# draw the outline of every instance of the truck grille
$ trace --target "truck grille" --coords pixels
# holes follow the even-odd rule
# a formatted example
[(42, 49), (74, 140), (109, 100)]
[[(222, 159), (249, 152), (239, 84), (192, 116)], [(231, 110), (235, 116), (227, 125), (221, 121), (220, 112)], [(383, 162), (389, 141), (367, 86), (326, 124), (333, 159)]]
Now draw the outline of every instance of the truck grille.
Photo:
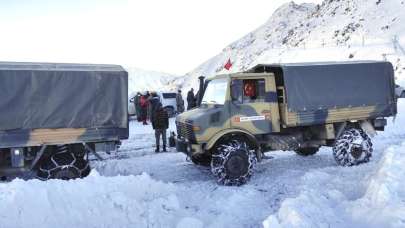
[(177, 134), (177, 135), (186, 139), (191, 143), (196, 143), (196, 140), (195, 135), (193, 131), (192, 124), (188, 123), (176, 122)]

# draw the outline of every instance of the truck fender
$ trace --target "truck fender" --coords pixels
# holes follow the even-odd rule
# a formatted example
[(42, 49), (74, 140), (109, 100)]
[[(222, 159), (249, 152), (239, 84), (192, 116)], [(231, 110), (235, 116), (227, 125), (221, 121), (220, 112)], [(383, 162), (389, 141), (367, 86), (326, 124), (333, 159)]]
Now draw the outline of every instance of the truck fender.
[(363, 131), (367, 133), (370, 137), (373, 137), (378, 134), (377, 133), (375, 129), (371, 123), (367, 120), (364, 120), (360, 122), (360, 126)]
[(230, 134), (236, 134), (243, 135), (250, 139), (251, 142), (254, 143), (257, 148), (259, 148), (259, 145), (255, 137), (250, 133), (246, 131), (239, 129), (227, 129), (229, 130), (224, 130), (219, 132), (216, 134), (207, 142), (206, 147), (207, 150), (211, 149), (219, 139), (220, 139), (224, 136)]

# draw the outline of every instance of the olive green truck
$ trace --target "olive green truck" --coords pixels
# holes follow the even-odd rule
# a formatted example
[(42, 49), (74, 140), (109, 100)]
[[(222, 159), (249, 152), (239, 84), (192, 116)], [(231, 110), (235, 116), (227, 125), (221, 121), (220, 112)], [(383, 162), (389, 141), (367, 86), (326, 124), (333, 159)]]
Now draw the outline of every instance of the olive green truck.
[(3, 181), (14, 177), (35, 176), (43, 180), (52, 179), (71, 179), (88, 176), (90, 169), (88, 157), (89, 152), (97, 156), (97, 151), (103, 151), (108, 152), (116, 149), (122, 140), (129, 136), (127, 107), (128, 91), (128, 74), (121, 66), (113, 65), (41, 63), (0, 62), (0, 176)]
[(370, 161), (372, 154), (372, 143), (369, 136), (375, 135), (377, 131), (383, 131), (387, 123), (386, 117), (396, 116), (397, 110), (397, 99), (395, 92), (394, 71), (390, 62), (365, 61), (364, 62), (310, 63), (259, 65), (245, 72), (222, 75), (218, 75), (200, 83), (201, 98), (199, 107), (179, 115), (176, 120), (177, 133), (176, 146), (177, 150), (186, 153), (195, 164), (210, 166), (212, 172), (220, 184), (229, 185), (240, 185), (246, 183), (252, 175), (256, 162), (265, 158), (264, 151), (294, 151), (299, 155), (306, 156), (315, 154), (321, 146), (332, 147), (333, 155), (338, 165), (351, 166)]

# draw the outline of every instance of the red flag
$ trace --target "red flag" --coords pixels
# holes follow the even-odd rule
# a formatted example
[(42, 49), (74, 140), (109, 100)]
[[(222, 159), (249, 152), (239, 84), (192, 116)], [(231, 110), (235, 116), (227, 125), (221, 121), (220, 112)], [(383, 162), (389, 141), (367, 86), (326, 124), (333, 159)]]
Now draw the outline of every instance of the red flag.
[(231, 70), (229, 69), (233, 66), (232, 65), (230, 58), (229, 58), (227, 62), (224, 66), (224, 68), (227, 70)]

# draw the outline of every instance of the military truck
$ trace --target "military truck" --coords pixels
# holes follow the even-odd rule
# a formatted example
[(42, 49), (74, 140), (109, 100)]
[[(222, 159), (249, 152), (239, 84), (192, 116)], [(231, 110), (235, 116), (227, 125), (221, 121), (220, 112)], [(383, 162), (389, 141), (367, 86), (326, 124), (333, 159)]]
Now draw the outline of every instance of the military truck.
[(97, 151), (109, 152), (116, 149), (122, 139), (128, 139), (128, 118), (127, 114), (128, 82), (128, 74), (121, 66), (111, 65), (66, 64), (46, 63), (22, 63), (0, 62), (0, 177), (4, 179), (17, 176), (33, 175), (43, 180), (56, 178), (61, 179), (69, 179), (85, 177), (90, 173), (88, 154), (93, 153), (98, 157)]
[(177, 130), (177, 150), (186, 153), (195, 164), (211, 166), (211, 171), (222, 185), (240, 185), (246, 183), (252, 174), (256, 163), (264, 158), (263, 152), (272, 151), (295, 151), (298, 155), (307, 156), (315, 154), (321, 146), (333, 147), (333, 155), (338, 165), (345, 166), (357, 165), (369, 161), (372, 155), (372, 143), (369, 136), (375, 135), (377, 131), (383, 131), (387, 123), (386, 118), (397, 114), (397, 100), (395, 93), (394, 72), (390, 62), (367, 61), (365, 62), (316, 63), (304, 63), (259, 65), (245, 72), (216, 76), (207, 80), (201, 87), (204, 91), (200, 106), (178, 116), (176, 120)]

